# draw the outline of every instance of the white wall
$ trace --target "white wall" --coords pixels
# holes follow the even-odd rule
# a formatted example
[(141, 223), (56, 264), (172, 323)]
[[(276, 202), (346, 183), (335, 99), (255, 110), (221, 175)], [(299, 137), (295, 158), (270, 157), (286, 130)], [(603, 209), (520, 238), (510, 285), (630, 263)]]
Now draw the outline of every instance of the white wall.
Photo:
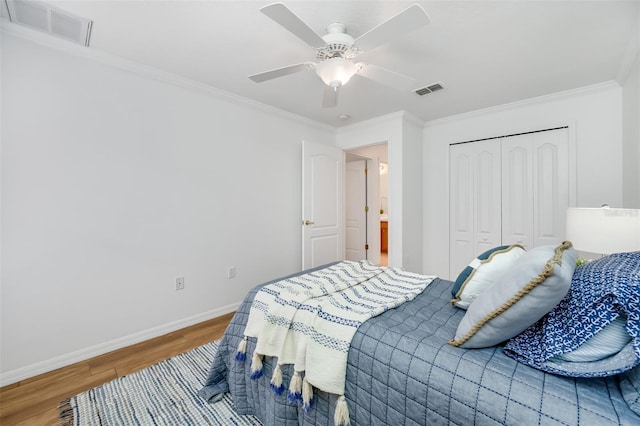
[(396, 174), (391, 173), (388, 178), (388, 187), (389, 195), (388, 199), (389, 211), (388, 217), (389, 223), (388, 246), (389, 255), (388, 264), (395, 267), (402, 266), (402, 174), (397, 172), (402, 170), (402, 114), (393, 114), (358, 123), (350, 126), (342, 127), (337, 130), (337, 146), (345, 150), (349, 150), (366, 146), (387, 143), (389, 171), (396, 170)]
[(623, 193), (623, 207), (628, 208), (640, 208), (640, 52), (636, 54), (635, 60), (623, 85), (623, 170), (624, 182)]
[[(141, 67), (110, 58), (82, 48), (51, 48), (5, 32), (2, 38), (2, 197), (1, 374), (2, 385), (232, 311), (251, 287), (263, 281), (299, 270), (301, 259), (301, 140), (335, 144), (335, 130), (267, 108), (235, 100), (219, 93), (165, 75), (149, 77)], [(185, 290), (175, 291), (175, 277), (185, 276)], [(237, 267), (237, 278), (227, 279), (227, 267)]]
[(423, 273), (423, 204), (422, 200), (423, 184), (423, 148), (422, 133), (423, 123), (412, 117), (405, 114), (403, 118), (403, 147), (402, 180), (403, 202), (403, 233), (402, 237), (403, 253), (403, 261), (402, 265), (405, 269), (419, 273)]
[(423, 268), (425, 273), (448, 277), (449, 254), (449, 171), (448, 166), (449, 144), (453, 143), (565, 125), (570, 125), (570, 170), (576, 168), (574, 183), (575, 199), (570, 203), (584, 207), (592, 207), (607, 203), (613, 207), (623, 206), (622, 145), (622, 91), (618, 83), (610, 82), (577, 90), (476, 112), (427, 123), (424, 129), (423, 173), (424, 185), (424, 228), (423, 233), (424, 255)]
[(388, 238), (389, 266), (400, 267), (417, 272), (422, 272), (422, 245), (420, 241), (422, 221), (420, 212), (422, 203), (421, 199), (422, 195), (421, 162), (422, 155), (421, 130), (423, 123), (406, 112), (399, 112), (338, 129), (337, 144), (340, 148), (347, 150), (364, 146), (387, 142), (389, 171), (388, 180), (388, 215), (389, 229)]
[(389, 171), (388, 180), (388, 221), (389, 225), (388, 240), (389, 266), (400, 267), (416, 272), (422, 272), (423, 245), (421, 240), (422, 218), (422, 122), (407, 112), (399, 112), (338, 129), (336, 145), (345, 150), (387, 142)]

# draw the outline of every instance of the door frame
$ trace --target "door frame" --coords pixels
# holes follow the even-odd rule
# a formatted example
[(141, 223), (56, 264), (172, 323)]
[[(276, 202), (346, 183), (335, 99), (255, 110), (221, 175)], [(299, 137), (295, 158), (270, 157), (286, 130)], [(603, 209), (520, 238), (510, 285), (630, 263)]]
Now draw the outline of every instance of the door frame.
[[(346, 149), (344, 149), (347, 156), (356, 156), (367, 160), (368, 173), (367, 174), (367, 195), (369, 211), (367, 226), (367, 238), (369, 247), (368, 254), (368, 259), (375, 264), (379, 264), (381, 257), (380, 250), (381, 246), (380, 235), (380, 217), (379, 213), (380, 207), (380, 157), (366, 153), (367, 148), (379, 145), (385, 145), (388, 153), (389, 147), (388, 143), (384, 142), (376, 144), (371, 144), (366, 146)], [(389, 255), (391, 252), (391, 246), (389, 246)], [(387, 199), (391, 198), (389, 193)], [(345, 197), (349, 195), (345, 192)]]

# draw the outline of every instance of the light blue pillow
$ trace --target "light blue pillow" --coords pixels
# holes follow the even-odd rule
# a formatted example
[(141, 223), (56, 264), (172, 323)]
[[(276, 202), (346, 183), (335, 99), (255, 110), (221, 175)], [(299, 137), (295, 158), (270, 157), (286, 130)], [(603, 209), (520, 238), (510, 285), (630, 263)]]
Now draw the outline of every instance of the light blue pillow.
[(589, 362), (598, 361), (614, 355), (621, 351), (631, 340), (631, 338), (625, 328), (626, 320), (626, 315), (621, 315), (614, 320), (600, 331), (573, 351), (569, 352), (550, 358), (550, 360), (576, 362)]
[(541, 246), (532, 249), (520, 257), (506, 274), (502, 275), (491, 288), (480, 294), (470, 306), (459, 324), (455, 337), (449, 343), (454, 346), (460, 346), (466, 348), (482, 348), (496, 345), (517, 335), (540, 319), (560, 302), (569, 290), (573, 273), (576, 267), (576, 253), (570, 242), (566, 241), (558, 246)]
[(493, 286), (497, 279), (506, 273), (516, 261), (520, 257), (525, 253), (525, 249), (521, 245), (516, 244), (512, 245), (506, 245), (493, 248), (483, 253), (473, 260), (458, 276), (452, 289), (452, 298), (451, 303), (458, 307), (466, 310), (471, 303), (476, 299), (479, 294)]

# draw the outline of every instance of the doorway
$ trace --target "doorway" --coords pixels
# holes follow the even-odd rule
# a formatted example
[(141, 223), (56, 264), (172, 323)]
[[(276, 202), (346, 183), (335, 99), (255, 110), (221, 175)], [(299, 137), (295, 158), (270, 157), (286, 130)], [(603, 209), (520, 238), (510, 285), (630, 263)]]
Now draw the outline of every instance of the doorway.
[[(366, 222), (364, 240), (367, 247), (366, 258), (376, 264), (388, 266), (388, 234), (389, 230), (388, 211), (388, 147), (387, 143), (383, 143), (346, 151), (345, 159), (348, 169), (351, 162), (366, 162), (367, 172), (362, 182), (366, 181), (366, 185), (357, 186), (347, 184), (345, 190), (345, 208), (349, 216), (350, 211), (357, 212), (350, 215), (356, 216), (359, 211), (363, 212)], [(358, 203), (363, 199), (362, 191), (366, 191), (367, 212), (364, 207), (349, 204)], [(350, 238), (353, 240), (357, 234), (354, 229), (346, 230), (345, 241)], [(347, 222), (351, 221), (348, 216)]]

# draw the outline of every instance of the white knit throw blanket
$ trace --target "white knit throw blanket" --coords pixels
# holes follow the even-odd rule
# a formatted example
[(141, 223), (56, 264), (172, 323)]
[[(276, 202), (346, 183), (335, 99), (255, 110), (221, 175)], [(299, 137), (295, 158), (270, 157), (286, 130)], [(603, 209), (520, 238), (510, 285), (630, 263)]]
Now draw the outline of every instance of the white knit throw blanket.
[(243, 360), (247, 337), (257, 337), (256, 348), (252, 356), (251, 377), (255, 379), (262, 375), (262, 356), (277, 357), (278, 361), (271, 380), (272, 389), (279, 394), (284, 390), (280, 365), (294, 364), (294, 374), (289, 385), (289, 398), (291, 402), (302, 400), (304, 409), (308, 412), (313, 402), (313, 387), (331, 393), (341, 395), (335, 412), (335, 424), (340, 425), (349, 423), (348, 412), (344, 398), (345, 379), (348, 351), (353, 337), (358, 327), (365, 321), (416, 297), (435, 277), (407, 272), (397, 268), (378, 267), (367, 261), (356, 262), (344, 261), (327, 268), (264, 286), (255, 296), (245, 330), (245, 340), (240, 343), (237, 359)]

